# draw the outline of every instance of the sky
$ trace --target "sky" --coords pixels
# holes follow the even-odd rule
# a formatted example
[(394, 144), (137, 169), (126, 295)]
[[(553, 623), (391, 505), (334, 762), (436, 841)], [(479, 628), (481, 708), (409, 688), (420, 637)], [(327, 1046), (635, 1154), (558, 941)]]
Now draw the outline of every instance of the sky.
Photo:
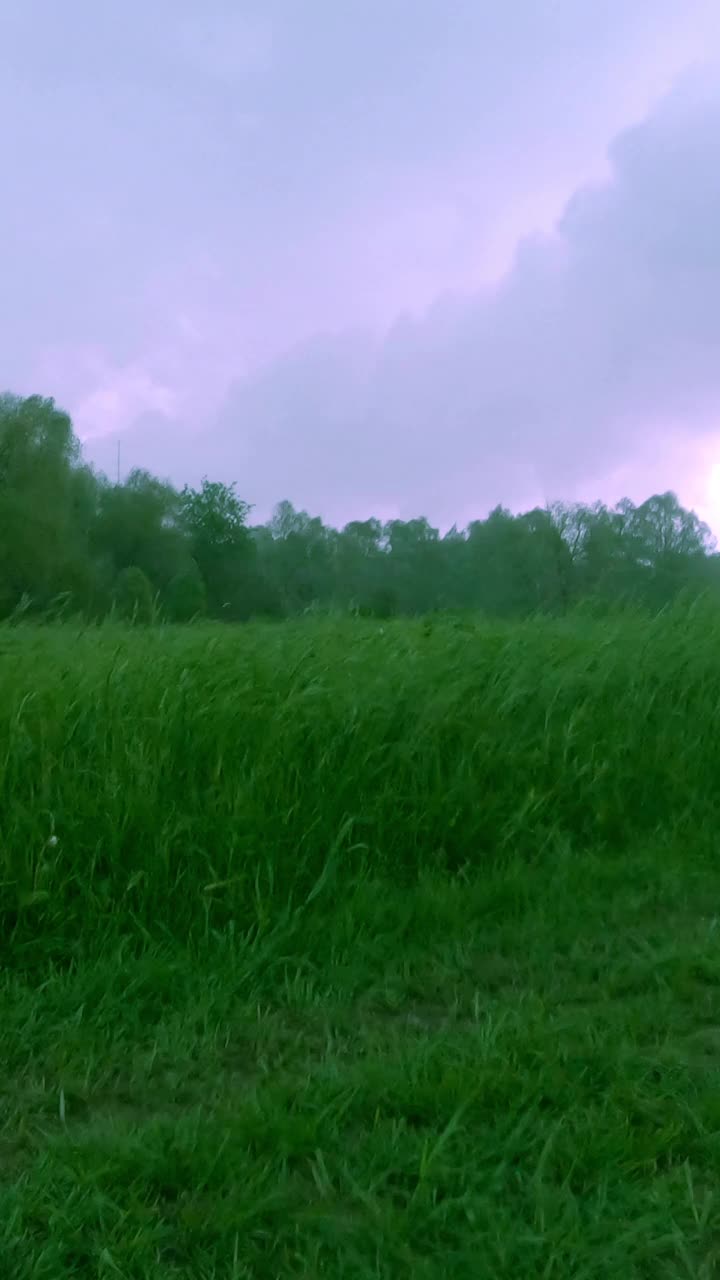
[(312, 0), (133, 0), (112, 6), (77, 0), (3, 0), (0, 10), (0, 149), (4, 178), (0, 215), (0, 388), (51, 396), (71, 414), (88, 460), (112, 474), (140, 465), (183, 485), (210, 476), (232, 482), (263, 520), (284, 497), (331, 522), (425, 515), (443, 528), (482, 516), (499, 502), (515, 511), (558, 499), (618, 501), (672, 488), (720, 533), (720, 9), (716, 0)]

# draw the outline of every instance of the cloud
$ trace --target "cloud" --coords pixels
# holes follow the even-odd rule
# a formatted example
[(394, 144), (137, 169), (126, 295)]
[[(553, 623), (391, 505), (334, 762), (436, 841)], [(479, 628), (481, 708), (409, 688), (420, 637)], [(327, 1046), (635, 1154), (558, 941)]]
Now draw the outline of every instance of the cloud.
[(135, 366), (112, 370), (108, 368), (99, 386), (79, 402), (74, 413), (75, 430), (82, 440), (92, 439), (95, 435), (116, 435), (123, 432), (143, 414), (153, 412), (164, 417), (171, 417), (175, 411), (177, 398), (173, 389), (157, 382), (143, 369)]
[[(44, 0), (6, 0), (0, 11), (0, 145), (13, 193), (0, 207), (3, 384), (54, 395), (72, 411), (84, 433), (128, 431), (123, 456), (141, 464), (166, 446), (160, 462), (182, 482), (212, 470), (237, 481), (261, 510), (286, 493), (336, 518), (373, 507), (459, 518), (499, 498), (518, 503), (602, 479), (601, 471), (635, 456), (652, 425), (697, 432), (712, 413), (703, 343), (712, 343), (712, 314), (699, 315), (696, 286), (667, 283), (678, 245), (673, 229), (647, 225), (647, 204), (696, 190), (698, 206), (677, 210), (698, 253), (703, 211), (715, 193), (688, 151), (693, 129), (709, 166), (717, 161), (705, 127), (715, 108), (694, 102), (691, 89), (616, 148), (610, 184), (582, 191), (553, 233), (514, 248), (529, 229), (552, 229), (570, 191), (607, 172), (607, 141), (647, 109), (698, 53), (720, 48), (718, 0), (611, 0), (591, 6), (572, 0), (509, 0), (499, 6), (471, 0), (348, 0), (304, 5), (275, 0), (207, 0), (201, 16), (194, 0), (129, 1), (113, 15), (87, 0), (53, 8)], [(653, 129), (668, 139), (668, 156), (642, 158)], [(642, 281), (635, 241), (658, 258)], [(437, 302), (447, 289), (467, 295), (453, 302)]]
[(356, 513), (358, 496), (446, 522), (502, 501), (512, 505), (573, 494), (656, 469), (659, 449), (677, 466), (678, 451), (704, 448), (720, 417), (720, 94), (715, 78), (696, 74), (674, 90), (642, 124), (622, 133), (611, 146), (609, 181), (582, 189), (569, 201), (553, 233), (524, 240), (509, 271), (496, 288), (435, 305), (422, 319), (400, 321), (383, 340), (349, 334), (313, 340), (234, 388), (203, 448), (217, 470), (236, 477), (246, 495), (264, 507), (283, 495), (339, 519)]
[(391, 323), (401, 309), (423, 310), (442, 289), (475, 286), (505, 267), (519, 235), (554, 218), (568, 191), (599, 168), (609, 136), (640, 115), (691, 58), (720, 40), (718, 0), (606, 0), (597, 6), (570, 0), (508, 0), (498, 5), (469, 0), (323, 0), (307, 5), (280, 0), (154, 0), (107, 7), (85, 0), (64, 7), (41, 0), (5, 0), (0, 7), (0, 147), (13, 196), (0, 203), (0, 273), (6, 305), (0, 331), (6, 374), (15, 386), (35, 371), (38, 353), (59, 341), (102, 344), (113, 364), (147, 360), (146, 299), (158, 275), (201, 305), (206, 298), (194, 264), (205, 254), (221, 266), (223, 307), (245, 323), (240, 360), (267, 359), (320, 329)]

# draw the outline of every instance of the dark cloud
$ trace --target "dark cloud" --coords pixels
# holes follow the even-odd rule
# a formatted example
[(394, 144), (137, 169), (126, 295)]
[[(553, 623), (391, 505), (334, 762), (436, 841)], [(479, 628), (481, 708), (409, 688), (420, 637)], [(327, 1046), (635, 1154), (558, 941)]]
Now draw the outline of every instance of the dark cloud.
[(508, 274), (494, 291), (437, 305), (420, 321), (400, 321), (382, 342), (351, 335), (314, 340), (235, 387), (202, 448), (216, 470), (233, 475), (263, 509), (281, 495), (335, 517), (357, 508), (358, 496), (446, 520), (467, 509), (568, 495), (623, 468), (642, 467), (673, 437), (692, 443), (711, 426), (720, 404), (720, 89), (699, 75), (685, 82), (642, 124), (620, 135), (611, 148), (612, 175), (605, 184), (580, 190), (569, 202), (553, 235), (524, 241)]

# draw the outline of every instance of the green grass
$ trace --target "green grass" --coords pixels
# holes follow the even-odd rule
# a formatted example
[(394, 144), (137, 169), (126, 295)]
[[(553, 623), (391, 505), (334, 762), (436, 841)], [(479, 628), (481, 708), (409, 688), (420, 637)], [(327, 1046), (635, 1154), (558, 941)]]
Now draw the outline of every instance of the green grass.
[(708, 1278), (720, 1272), (720, 775), (715, 746), (720, 705), (720, 618), (702, 606), (652, 619), (537, 621), (520, 626), (322, 621), (230, 629), (10, 628), (0, 631), (0, 988), (0, 1275), (11, 1280), (297, 1277)]

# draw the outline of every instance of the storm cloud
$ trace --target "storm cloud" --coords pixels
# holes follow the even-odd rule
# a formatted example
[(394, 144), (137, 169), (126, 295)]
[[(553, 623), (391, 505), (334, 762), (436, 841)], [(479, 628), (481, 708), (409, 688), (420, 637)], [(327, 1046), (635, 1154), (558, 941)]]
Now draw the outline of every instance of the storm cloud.
[(210, 438), (215, 465), (227, 472), (235, 453), (247, 483), (255, 479), (262, 504), (281, 490), (316, 508), (340, 514), (357, 506), (356, 495), (407, 514), (423, 510), (443, 522), (503, 500), (511, 505), (566, 496), (625, 481), (643, 486), (665, 456), (669, 484), (683, 452), (712, 441), (720, 408), (720, 87), (711, 76), (694, 76), (676, 88), (643, 124), (622, 133), (610, 148), (611, 175), (604, 183), (581, 189), (571, 198), (552, 233), (524, 240), (507, 275), (492, 289), (438, 304), (421, 319), (400, 321), (381, 342), (349, 335), (310, 342), (233, 389)]
[(53, 395), (70, 410), (90, 459), (113, 472), (120, 439), (122, 467), (148, 466), (182, 484), (209, 473), (233, 480), (262, 517), (283, 496), (333, 519), (423, 512), (441, 523), (468, 519), (500, 501), (514, 507), (561, 496), (617, 496), (670, 485), (701, 506), (716, 449), (719, 78), (698, 66), (720, 54), (720, 10), (714, 0), (610, 0), (601, 6), (569, 0), (510, 0), (504, 5), (442, 0), (211, 0), (201, 9), (189, 0), (130, 1), (112, 14), (87, 0), (6, 0), (0, 15), (0, 143), (6, 191), (0, 206), (0, 383), (16, 392)]

